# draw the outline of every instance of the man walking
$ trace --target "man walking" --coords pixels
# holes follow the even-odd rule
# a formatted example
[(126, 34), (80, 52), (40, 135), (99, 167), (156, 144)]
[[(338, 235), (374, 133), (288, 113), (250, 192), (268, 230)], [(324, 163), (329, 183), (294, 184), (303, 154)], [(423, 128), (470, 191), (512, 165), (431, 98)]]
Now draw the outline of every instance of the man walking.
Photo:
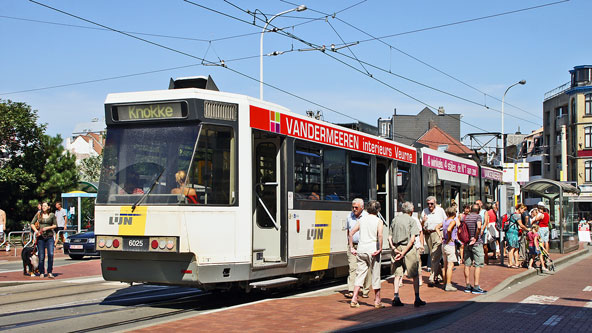
[[(358, 224), (349, 233), (349, 242), (350, 251), (357, 256), (358, 264), (353, 295), (350, 305), (353, 309), (359, 307), (357, 299), (359, 291), (362, 287), (366, 278), (370, 275), (375, 295), (374, 308), (385, 308), (382, 303), (380, 294), (381, 286), (380, 276), (381, 264), (381, 256), (383, 241), (383, 224), (381, 219), (377, 216), (381, 208), (379, 201), (371, 200), (368, 204), (367, 215), (361, 218)], [(357, 231), (360, 235), (359, 242), (357, 250), (353, 248), (353, 236)]]
[[(361, 218), (367, 215), (367, 213), (364, 209), (364, 202), (362, 198), (357, 198), (352, 201), (352, 210), (347, 219), (347, 233), (349, 238), (349, 233), (359, 222)], [(345, 296), (350, 298), (353, 297), (354, 286), (356, 277), (357, 263), (357, 256), (351, 253), (349, 245), (347, 254), (349, 266), (348, 287), (348, 292)], [(365, 298), (369, 297), (370, 286), (372, 281), (371, 275), (367, 275), (362, 288), (362, 297)], [(353, 236), (353, 247), (356, 251), (359, 241), (359, 232), (356, 232)]]
[[(464, 272), (466, 285), (465, 292), (468, 293), (472, 292), (474, 294), (484, 294), (485, 292), (479, 285), (480, 271), (484, 264), (484, 255), (482, 238), (480, 236), (483, 225), (481, 217), (479, 213), (480, 208), (478, 204), (473, 204), (469, 215), (464, 218), (471, 238), (469, 243), (465, 245), (464, 252)], [(471, 266), (474, 266), (474, 286), (471, 286), (470, 281), (470, 270)]]
[(418, 252), (414, 248), (415, 239), (419, 237), (420, 231), (415, 220), (411, 216), (415, 206), (410, 202), (406, 202), (402, 204), (403, 214), (394, 218), (391, 224), (389, 232), (389, 244), (391, 248), (391, 262), (392, 266), (391, 271), (395, 275), (394, 282), (394, 298), (392, 302), (392, 306), (404, 306), (399, 297), (399, 288), (404, 272), (404, 265), (407, 270), (407, 276), (412, 278), (415, 294), (415, 299), (414, 306), (419, 307), (427, 304), (419, 296), (419, 270), (420, 262)]
[(56, 235), (55, 242), (54, 246), (57, 247), (58, 241), (60, 238), (62, 242), (62, 244), (64, 243), (64, 239), (63, 232), (62, 233), (58, 232), (61, 230), (65, 230), (65, 226), (67, 225), (67, 212), (62, 206), (60, 202), (56, 202), (55, 206), (56, 210), (54, 214), (56, 218), (57, 222)]
[(430, 287), (442, 280), (442, 274), (440, 265), (440, 261), (442, 256), (442, 249), (441, 245), (442, 241), (440, 233), (438, 232), (446, 218), (446, 215), (444, 209), (438, 206), (436, 198), (433, 195), (426, 198), (427, 206), (422, 212), (422, 222), (424, 230), (424, 235), (429, 249), (431, 269), (428, 285)]

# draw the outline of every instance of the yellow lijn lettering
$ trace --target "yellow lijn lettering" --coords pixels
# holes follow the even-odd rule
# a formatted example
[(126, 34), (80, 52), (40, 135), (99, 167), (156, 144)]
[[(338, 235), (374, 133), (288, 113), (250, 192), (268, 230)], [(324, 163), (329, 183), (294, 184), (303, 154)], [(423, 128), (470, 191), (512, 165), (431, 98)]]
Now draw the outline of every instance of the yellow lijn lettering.
[(311, 266), (311, 271), (315, 271), (328, 269), (331, 247), (331, 233), (332, 211), (316, 211), (315, 219), (316, 235), (323, 235), (320, 237), (314, 237), (313, 256)]

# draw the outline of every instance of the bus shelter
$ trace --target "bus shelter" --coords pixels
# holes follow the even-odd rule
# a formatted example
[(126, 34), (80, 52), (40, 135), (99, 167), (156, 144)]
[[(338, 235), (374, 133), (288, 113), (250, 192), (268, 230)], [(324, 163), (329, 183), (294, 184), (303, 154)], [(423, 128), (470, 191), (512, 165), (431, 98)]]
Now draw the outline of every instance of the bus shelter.
[[(578, 188), (570, 184), (548, 179), (540, 179), (529, 182), (520, 188), (525, 202), (529, 198), (540, 198), (549, 210), (550, 220), (553, 224), (554, 228), (558, 230), (559, 236), (554, 232), (551, 233), (552, 236), (550, 242), (559, 237), (559, 249), (560, 253), (566, 253), (565, 240), (574, 240), (577, 236), (577, 227), (578, 221), (574, 220), (573, 207), (573, 203), (569, 200), (570, 196), (579, 195), (580, 191)], [(574, 244), (578, 245), (577, 240)], [(573, 249), (570, 247), (568, 252)]]
[[(71, 198), (76, 198), (77, 200), (77, 208), (76, 212), (77, 220), (77, 230), (79, 234), (81, 232), (82, 204), (81, 202), (82, 198), (95, 198), (97, 197), (97, 193), (89, 193), (82, 191), (71, 191), (73, 192), (63, 193), (61, 195), (62, 199)], [(68, 209), (68, 206), (67, 208), (66, 204), (64, 208)]]

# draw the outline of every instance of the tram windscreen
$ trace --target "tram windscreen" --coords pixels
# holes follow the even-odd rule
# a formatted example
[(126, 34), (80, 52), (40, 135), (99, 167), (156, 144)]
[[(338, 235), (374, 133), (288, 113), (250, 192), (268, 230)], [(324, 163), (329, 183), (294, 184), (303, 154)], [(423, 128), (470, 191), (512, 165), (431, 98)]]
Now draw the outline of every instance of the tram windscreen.
[(180, 200), (174, 189), (180, 187), (177, 179), (181, 170), (184, 174), (189, 168), (199, 129), (199, 125), (192, 124), (182, 125), (161, 125), (152, 126), (132, 127), (114, 127), (108, 129), (103, 156), (103, 164), (99, 189), (97, 197), (97, 203), (108, 204), (133, 204), (152, 187), (149, 194), (144, 198), (143, 203), (150, 204), (177, 204)]

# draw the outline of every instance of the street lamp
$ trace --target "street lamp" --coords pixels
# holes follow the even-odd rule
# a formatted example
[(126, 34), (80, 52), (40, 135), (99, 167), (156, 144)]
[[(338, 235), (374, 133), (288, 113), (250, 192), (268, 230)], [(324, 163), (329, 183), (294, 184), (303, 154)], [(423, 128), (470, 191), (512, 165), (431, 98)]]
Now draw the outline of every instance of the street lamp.
[(263, 37), (268, 25), (277, 17), (285, 14), (291, 12), (296, 11), (300, 12), (305, 10), (308, 8), (304, 5), (297, 6), (298, 7), (278, 13), (268, 20), (266, 19), (266, 23), (261, 33), (260, 42), (260, 81), (259, 79), (260, 85), (260, 98), (262, 101), (263, 97)]
[(526, 84), (526, 80), (522, 80), (520, 81), (515, 83), (508, 87), (505, 92), (502, 98), (501, 119), (501, 134), (502, 144), (501, 159), (500, 159), (502, 168), (502, 170), (504, 165), (505, 159), (505, 151), (504, 130), (504, 103), (505, 97), (507, 93), (510, 89), (511, 88), (519, 84), (522, 85)]
[[(505, 151), (504, 128), (504, 103), (505, 97), (508, 91), (513, 87), (519, 84), (522, 85), (526, 84), (526, 80), (522, 80), (515, 83), (508, 87), (505, 92), (502, 98), (501, 119), (501, 132), (502, 144), (501, 159), (500, 159), (502, 171), (504, 167), (505, 155)], [(500, 232), (500, 264), (503, 265), (504, 263), (504, 247), (505, 233), (502, 228)], [(500, 209), (498, 213), (498, 221), (501, 221), (502, 217), (504, 213), (501, 210), (501, 200), (507, 200), (507, 196), (504, 194), (504, 198), (498, 197), (499, 202), (500, 200)]]

